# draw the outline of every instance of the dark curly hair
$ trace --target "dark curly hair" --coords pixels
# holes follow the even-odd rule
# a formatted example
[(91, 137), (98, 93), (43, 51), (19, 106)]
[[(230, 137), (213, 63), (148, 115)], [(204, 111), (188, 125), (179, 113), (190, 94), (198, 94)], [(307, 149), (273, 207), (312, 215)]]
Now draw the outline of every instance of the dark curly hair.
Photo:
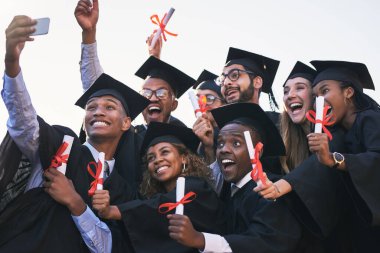
[[(193, 153), (187, 148), (182, 144), (169, 143), (175, 147), (180, 155), (184, 155), (187, 162), (186, 171), (182, 172), (180, 176), (192, 176), (202, 178), (211, 184), (212, 182), (212, 178), (211, 171), (203, 160), (203, 159)], [(142, 182), (140, 186), (140, 192), (143, 196), (147, 198), (151, 198), (154, 194), (159, 193), (166, 193), (166, 191), (163, 184), (157, 180), (151, 177), (148, 169), (147, 154), (143, 158), (143, 165), (145, 169)]]

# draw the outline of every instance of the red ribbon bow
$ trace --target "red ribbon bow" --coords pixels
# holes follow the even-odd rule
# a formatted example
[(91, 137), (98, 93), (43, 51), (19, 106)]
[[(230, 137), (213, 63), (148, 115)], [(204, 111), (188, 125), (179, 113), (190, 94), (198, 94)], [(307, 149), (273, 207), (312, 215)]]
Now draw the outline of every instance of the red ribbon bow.
[(192, 192), (187, 193), (179, 202), (173, 203), (164, 203), (160, 205), (158, 209), (159, 213), (164, 214), (171, 211), (171, 210), (175, 209), (178, 205), (183, 204), (183, 205), (189, 203), (195, 199), (196, 197), (196, 193)]
[(68, 161), (69, 154), (63, 155), (62, 155), (65, 150), (66, 150), (69, 145), (69, 143), (65, 142), (63, 142), (59, 148), (56, 153), (53, 157), (50, 165), (49, 168), (57, 168), (63, 164), (64, 163), (68, 164), (67, 163), (67, 159)]
[(256, 182), (260, 179), (264, 186), (266, 185), (266, 179), (264, 176), (262, 165), (262, 164), (259, 158), (260, 157), (260, 153), (263, 147), (263, 144), (260, 142), (258, 142), (255, 147), (254, 149), (255, 151), (255, 155), (254, 159), (251, 159), (251, 163), (253, 166), (253, 168), (251, 172), (251, 178)]
[(330, 141), (332, 140), (332, 136), (330, 132), (326, 127), (326, 126), (330, 126), (334, 124), (335, 122), (335, 120), (331, 120), (331, 119), (333, 115), (326, 116), (329, 108), (329, 106), (324, 106), (322, 120), (316, 119), (316, 112), (312, 110), (309, 110), (306, 114), (306, 118), (311, 122), (315, 124), (319, 123), (323, 124), (322, 125), (323, 132), (327, 134)]
[[(90, 185), (90, 189), (88, 190), (88, 194), (91, 198), (94, 195), (95, 191), (97, 188), (97, 184), (103, 184), (103, 178), (99, 178), (102, 170), (102, 164), (99, 160), (98, 163), (97, 163), (93, 161), (88, 163), (87, 168), (88, 173), (94, 178)], [(91, 168), (91, 165), (94, 165), (96, 174), (95, 174)]]
[[(150, 18), (152, 23), (153, 23), (159, 26), (161, 31), (161, 34), (165, 42), (167, 40), (165, 34), (166, 32), (169, 35), (173, 36), (177, 36), (179, 34), (175, 34), (170, 32), (165, 29), (166, 25), (161, 22), (157, 14), (150, 16)], [(167, 14), (166, 12), (162, 20), (164, 20)], [(156, 32), (157, 30), (157, 29), (153, 31)]]
[(197, 112), (201, 112), (202, 114), (208, 111), (209, 109), (209, 107), (207, 107), (207, 99), (205, 95), (200, 95), (198, 99), (198, 101), (199, 109), (196, 109), (195, 111), (195, 115)]

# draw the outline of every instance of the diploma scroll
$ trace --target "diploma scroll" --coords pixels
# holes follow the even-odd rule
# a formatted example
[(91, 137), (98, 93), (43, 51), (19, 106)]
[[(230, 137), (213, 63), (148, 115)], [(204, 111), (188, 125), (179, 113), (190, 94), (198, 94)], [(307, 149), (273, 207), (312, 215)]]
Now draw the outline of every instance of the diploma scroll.
[(193, 107), (196, 118), (200, 118), (198, 117), (202, 116), (202, 112), (201, 112), (199, 104), (196, 96), (192, 90), (189, 90), (188, 93), (189, 98)]
[(324, 108), (324, 97), (322, 96), (318, 96), (316, 99), (316, 122), (314, 132), (317, 133), (322, 133), (322, 125), (324, 114), (323, 116)]
[[(159, 27), (156, 32), (154, 36), (150, 45), (150, 49), (153, 49), (157, 41), (161, 35), (162, 32), (161, 27)], [(170, 9), (166, 15), (162, 22), (163, 27), (165, 27), (169, 21), (173, 14), (175, 10), (174, 8), (170, 8)]]
[[(183, 177), (178, 177), (176, 184), (176, 202), (180, 202), (183, 199), (185, 190), (185, 178)], [(176, 208), (176, 209), (175, 213), (178, 214), (183, 215), (184, 211), (184, 206), (183, 204), (179, 204)]]

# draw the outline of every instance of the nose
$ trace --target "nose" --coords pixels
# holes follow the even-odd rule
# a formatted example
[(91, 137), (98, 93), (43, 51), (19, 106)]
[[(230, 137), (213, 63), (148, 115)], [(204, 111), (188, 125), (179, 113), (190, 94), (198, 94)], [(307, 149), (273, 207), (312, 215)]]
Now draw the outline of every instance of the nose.
[(98, 106), (94, 111), (94, 116), (103, 116), (105, 115), (104, 108), (102, 106)]
[(288, 98), (292, 98), (296, 97), (296, 93), (295, 89), (290, 89), (288, 93)]
[(153, 102), (159, 101), (159, 97), (158, 99), (156, 92), (153, 92), (153, 93), (149, 100)]

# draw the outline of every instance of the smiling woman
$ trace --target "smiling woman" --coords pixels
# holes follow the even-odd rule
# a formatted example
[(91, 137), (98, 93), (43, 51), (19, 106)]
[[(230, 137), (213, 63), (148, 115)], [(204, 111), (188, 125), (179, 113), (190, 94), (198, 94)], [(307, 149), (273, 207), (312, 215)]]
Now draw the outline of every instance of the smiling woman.
[[(222, 232), (224, 227), (224, 210), (215, 192), (210, 185), (210, 171), (202, 160), (194, 154), (199, 144), (199, 140), (190, 128), (175, 126), (170, 124), (151, 122), (146, 133), (140, 153), (144, 156), (146, 170), (141, 188), (142, 195), (148, 199), (142, 200), (135, 200), (116, 206), (109, 206), (109, 202), (101, 200), (103, 195), (108, 195), (108, 192), (96, 192), (94, 198), (94, 208), (98, 210), (99, 215), (106, 219), (115, 219), (123, 221), (128, 234), (125, 240), (135, 252), (197, 252), (197, 250), (190, 247), (186, 247), (177, 243), (172, 235), (169, 236), (169, 221), (158, 209), (162, 203), (176, 203), (176, 181), (178, 177), (184, 176), (186, 180), (185, 187), (185, 193), (193, 192), (197, 195), (191, 202), (186, 204), (184, 208), (184, 217), (191, 220), (195, 227), (201, 231), (216, 232)], [(174, 216), (169, 214), (168, 218)]]

